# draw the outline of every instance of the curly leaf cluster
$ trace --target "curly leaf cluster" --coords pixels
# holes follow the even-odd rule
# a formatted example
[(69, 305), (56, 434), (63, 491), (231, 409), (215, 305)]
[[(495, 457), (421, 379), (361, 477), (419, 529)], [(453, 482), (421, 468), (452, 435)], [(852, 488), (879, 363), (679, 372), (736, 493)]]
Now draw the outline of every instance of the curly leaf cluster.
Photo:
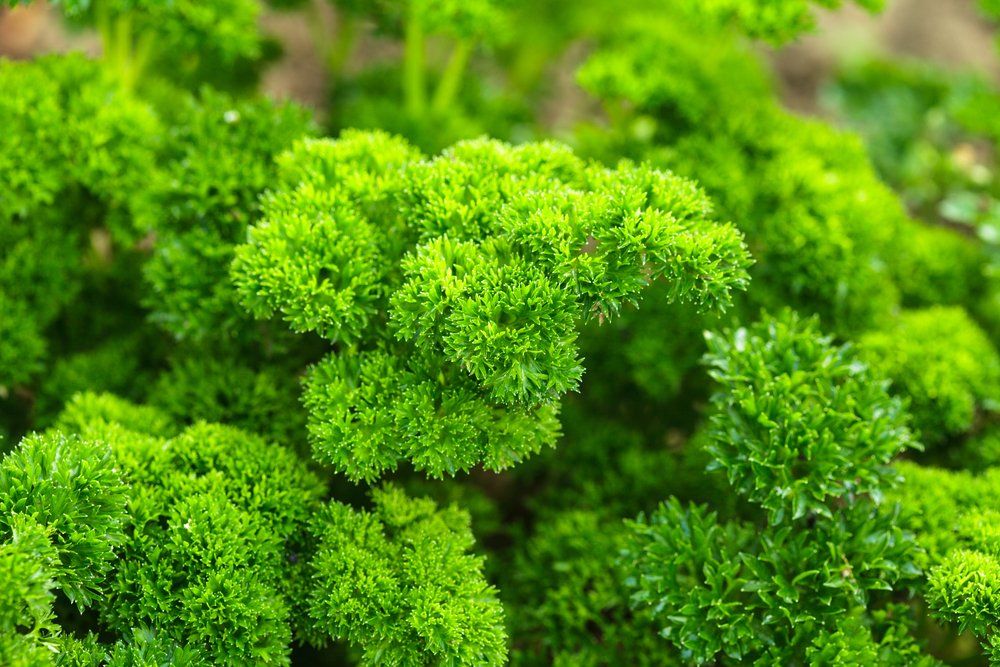
[(401, 490), (389, 484), (372, 493), (373, 511), (358, 511), (339, 503), (332, 503), (316, 516), (311, 527), (318, 545), (312, 564), (312, 588), (309, 599), (309, 613), (322, 630), (361, 648), (366, 664), (396, 664), (505, 665), (507, 649), (502, 608), (494, 590), (482, 576), (483, 558), (467, 553), (474, 544), (468, 513), (454, 506), (438, 509), (431, 500), (408, 498)]
[(558, 144), (531, 144), (515, 147), (488, 139), (460, 143), (436, 158), (425, 158), (403, 140), (385, 134), (350, 131), (337, 140), (306, 140), (280, 159), (281, 187), (265, 198), (262, 221), (250, 228), (248, 244), (238, 247), (231, 274), (245, 306), (258, 317), (282, 316), (294, 331), (313, 331), (335, 343), (337, 350), (315, 368), (305, 382), (310, 434), (317, 456), (356, 479), (374, 479), (404, 458), (432, 475), (453, 474), (479, 464), (501, 470), (553, 441), (559, 429), (555, 418), (558, 398), (578, 386), (583, 370), (576, 339), (579, 323), (592, 319), (601, 322), (636, 303), (647, 285), (663, 282), (668, 300), (693, 302), (703, 307), (725, 307), (733, 289), (744, 287), (748, 260), (739, 232), (711, 220), (709, 203), (692, 183), (668, 173), (625, 163), (613, 171), (580, 159)]
[[(787, 313), (723, 335), (711, 334), (706, 360), (717, 383), (711, 445), (712, 465), (725, 471), (736, 494), (765, 510), (766, 521), (723, 521), (705, 508), (671, 499), (650, 515), (628, 523), (631, 535), (622, 556), (634, 606), (650, 613), (685, 661), (697, 664), (796, 664), (809, 655), (868, 656), (878, 652), (880, 593), (905, 586), (917, 575), (912, 538), (898, 526), (894, 513), (880, 510), (881, 493), (897, 480), (887, 463), (911, 443), (899, 402), (888, 396), (884, 381), (872, 376), (847, 348), (836, 346), (809, 321)], [(851, 645), (842, 626), (845, 614), (859, 614), (862, 634)], [(902, 664), (907, 651), (890, 650), (891, 664)]]
[(926, 444), (936, 446), (949, 437), (969, 431), (979, 416), (1000, 410), (1000, 357), (987, 335), (962, 308), (938, 306), (922, 310), (907, 311), (881, 328), (862, 337), (858, 342), (862, 353), (874, 368), (892, 380), (894, 392), (908, 400), (914, 423)]
[(889, 396), (887, 384), (860, 362), (851, 347), (833, 345), (830, 338), (819, 333), (815, 322), (788, 313), (724, 334), (707, 334), (709, 351), (704, 359), (720, 389), (711, 399), (717, 410), (712, 419), (714, 440), (709, 447), (715, 466), (723, 470), (738, 494), (766, 509), (773, 525), (815, 514), (829, 519), (839, 510), (841, 498), (852, 504), (862, 496), (878, 494), (896, 478), (889, 465), (894, 457), (915, 444), (907, 427), (907, 416), (900, 400)]

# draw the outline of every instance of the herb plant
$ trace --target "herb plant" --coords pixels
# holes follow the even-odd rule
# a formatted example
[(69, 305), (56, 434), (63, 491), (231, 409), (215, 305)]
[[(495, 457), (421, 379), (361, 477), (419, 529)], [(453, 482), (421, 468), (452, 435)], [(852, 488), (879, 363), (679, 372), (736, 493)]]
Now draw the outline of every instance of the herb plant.
[[(989, 81), (901, 63), (845, 64), (823, 94), (833, 124), (786, 111), (757, 44), (777, 48), (816, 26), (815, 11), (841, 5), (833, 0), (446, 1), (62, 0), (48, 9), (74, 30), (94, 31), (99, 51), (0, 63), (0, 665), (164, 665), (959, 665), (1000, 664), (1000, 313), (997, 240), (997, 92)], [(259, 18), (296, 11), (310, 27), (330, 105), (317, 110), (261, 96), (258, 85), (280, 48)]]

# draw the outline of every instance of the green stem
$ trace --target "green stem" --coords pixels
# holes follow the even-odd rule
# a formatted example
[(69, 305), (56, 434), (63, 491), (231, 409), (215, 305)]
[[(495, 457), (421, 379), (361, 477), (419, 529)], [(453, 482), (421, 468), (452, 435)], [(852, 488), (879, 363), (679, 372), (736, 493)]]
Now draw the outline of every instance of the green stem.
[(142, 77), (149, 62), (152, 54), (154, 43), (153, 35), (150, 33), (145, 33), (137, 40), (131, 61), (130, 74), (130, 80), (127, 86), (128, 89), (134, 89), (134, 87)]
[(412, 117), (419, 119), (423, 118), (426, 105), (424, 53), (424, 44), (425, 40), (423, 26), (418, 17), (412, 11), (406, 26), (403, 80), (404, 96), (406, 108)]
[(330, 50), (329, 42), (326, 31), (326, 24), (323, 13), (321, 8), (322, 0), (314, 0), (305, 9), (306, 18), (315, 51), (317, 56), (321, 62), (328, 62)]
[(130, 89), (130, 78), (132, 37), (131, 18), (127, 12), (116, 18), (114, 24), (114, 35), (116, 58), (115, 71), (119, 78), (124, 84), (126, 89)]
[(132, 22), (132, 17), (126, 13), (113, 18), (109, 15), (105, 2), (95, 2), (94, 8), (96, 25), (101, 37), (104, 67), (122, 86), (127, 91), (132, 92), (140, 80), (151, 58), (155, 40), (149, 32), (136, 37)]
[(105, 3), (99, 0), (95, 0), (94, 4), (95, 22), (101, 39), (103, 60), (113, 67), (112, 62), (116, 54), (112, 52), (114, 41), (113, 32)]
[(336, 31), (333, 45), (329, 52), (326, 60), (332, 77), (334, 81), (341, 80), (343, 69), (352, 55), (357, 39), (357, 19), (342, 11), (337, 17)]
[(472, 51), (472, 44), (470, 40), (460, 40), (454, 47), (444, 71), (436, 89), (432, 104), (432, 111), (437, 112), (443, 112), (447, 110), (454, 100), (456, 96), (470, 56)]

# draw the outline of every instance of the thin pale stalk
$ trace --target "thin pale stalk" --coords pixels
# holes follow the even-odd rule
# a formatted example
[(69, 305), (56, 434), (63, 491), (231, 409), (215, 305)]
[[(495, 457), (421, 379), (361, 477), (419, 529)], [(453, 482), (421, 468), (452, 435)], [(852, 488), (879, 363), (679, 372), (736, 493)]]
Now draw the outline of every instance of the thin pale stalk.
[(470, 40), (460, 40), (454, 47), (436, 90), (432, 103), (432, 110), (437, 113), (445, 112), (456, 98), (472, 49), (472, 44)]
[(411, 13), (406, 26), (403, 78), (404, 95), (406, 108), (413, 118), (422, 118), (425, 112), (426, 104), (425, 75), (425, 39), (423, 26), (418, 17)]

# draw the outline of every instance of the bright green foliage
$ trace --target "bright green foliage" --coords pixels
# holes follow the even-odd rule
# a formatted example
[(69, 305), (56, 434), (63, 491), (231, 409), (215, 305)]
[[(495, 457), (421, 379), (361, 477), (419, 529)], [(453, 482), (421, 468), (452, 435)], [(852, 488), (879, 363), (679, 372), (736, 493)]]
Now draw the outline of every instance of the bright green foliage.
[[(459, 139), (477, 136), (494, 127), (507, 127), (523, 103), (496, 90), (496, 86), (477, 78), (467, 77), (466, 72), (480, 52), (509, 40), (515, 24), (510, 0), (331, 0), (338, 9), (337, 31), (332, 43), (319, 43), (318, 50), (326, 57), (334, 87), (333, 92), (331, 125), (335, 132), (347, 128), (380, 129), (401, 133), (426, 149), (437, 151)], [(368, 25), (373, 25), (377, 35), (401, 40), (402, 59), (398, 62), (372, 64), (362, 59), (360, 68), (352, 60), (358, 38)]]
[(159, 667), (163, 665), (174, 667), (200, 667), (208, 664), (197, 651), (177, 644), (163, 634), (148, 628), (138, 628), (127, 636), (110, 645), (101, 644), (92, 633), (81, 639), (67, 635), (60, 637), (58, 653), (50, 654), (50, 662), (45, 664), (74, 667)]
[(27, 437), (0, 461), (0, 636), (0, 663), (7, 665), (54, 665), (65, 641), (55, 620), (56, 591), (81, 610), (102, 601), (102, 589), (125, 539), (127, 490), (107, 445), (55, 432)]
[(385, 290), (378, 283), (389, 270), (387, 254), (400, 252), (402, 229), (402, 220), (368, 220), (363, 207), (392, 216), (392, 193), (403, 188), (402, 166), (418, 159), (418, 154), (404, 142), (381, 134), (351, 133), (338, 142), (320, 140), (298, 144), (292, 153), (281, 156), (280, 182), (285, 186), (265, 199), (262, 221), (250, 229), (249, 244), (239, 247), (233, 269), (233, 278), (245, 307), (259, 319), (280, 313), (294, 332), (315, 331), (326, 339), (357, 343)]
[(131, 488), (120, 557), (112, 569), (107, 598), (100, 606), (102, 626), (129, 638), (135, 626), (157, 627), (157, 637), (139, 632), (135, 643), (113, 648), (111, 663), (174, 654), (181, 662), (203, 656), (208, 664), (287, 664), (293, 624), (314, 641), (322, 641), (324, 633), (362, 647), (370, 664), (502, 664), (507, 651), (502, 612), (495, 593), (482, 576), (483, 558), (467, 554), (473, 543), (468, 514), (454, 506), (439, 511), (431, 501), (409, 499), (393, 486), (374, 493), (375, 512), (358, 511), (335, 501), (321, 510), (322, 486), (291, 453), (231, 427), (198, 423), (170, 438), (173, 427), (152, 408), (131, 405), (109, 396), (78, 395), (58, 423), (107, 440)]
[[(149, 432), (166, 430), (162, 418), (149, 408), (131, 406), (107, 397), (90, 396), (74, 401), (59, 423), (77, 425), (83, 433), (99, 433), (109, 441), (130, 485), (127, 533), (120, 560), (113, 571), (109, 597), (101, 607), (101, 618), (108, 628), (125, 634), (138, 624), (154, 625), (168, 637), (200, 651), (211, 663), (287, 664), (293, 611), (298, 595), (306, 546), (305, 527), (322, 494), (322, 486), (290, 452), (235, 428), (199, 423), (166, 440)], [(128, 423), (140, 422), (140, 432), (128, 430)], [(114, 423), (116, 413), (126, 424)]]
[(64, 411), (56, 418), (54, 428), (67, 432), (79, 434), (85, 438), (107, 442), (112, 448), (122, 470), (140, 469), (162, 448), (164, 440), (177, 435), (180, 429), (168, 415), (155, 408), (133, 404), (113, 395), (87, 392), (75, 395), (67, 402)]
[(901, 462), (898, 467), (905, 481), (903, 485), (889, 493), (889, 499), (900, 504), (899, 523), (907, 530), (915, 534), (926, 555), (924, 565), (935, 565), (955, 544), (954, 527), (960, 516), (974, 514), (997, 506), (1000, 501), (1000, 468), (988, 468), (979, 476), (966, 471), (954, 471), (919, 465), (909, 462)]
[(363, 13), (371, 16), (382, 30), (404, 32), (406, 22), (415, 22), (427, 33), (445, 35), (456, 38), (495, 39), (503, 21), (503, 0), (473, 0), (469, 1), (453, 0), (333, 0), (335, 4), (352, 14)]
[(556, 399), (576, 387), (583, 371), (575, 341), (580, 320), (612, 318), (650, 283), (663, 282), (667, 299), (693, 302), (706, 307), (726, 306), (730, 290), (744, 286), (747, 258), (738, 232), (708, 219), (710, 206), (691, 183), (667, 173), (626, 165), (612, 171), (584, 162), (556, 144), (530, 144), (518, 147), (482, 140), (458, 144), (437, 158), (424, 159), (404, 141), (383, 134), (348, 132), (338, 141), (307, 141), (281, 159), (283, 188), (267, 197), (263, 220), (251, 229), (249, 243), (238, 248), (232, 275), (245, 304), (256, 316), (282, 315), (294, 331), (314, 331), (343, 347), (315, 368), (305, 383), (310, 433), (317, 456), (354, 478), (373, 479), (405, 458), (432, 475), (452, 474), (479, 464), (501, 470), (554, 441)]
[(290, 638), (288, 610), (278, 592), (275, 569), (282, 556), (279, 542), (251, 515), (240, 511), (219, 489), (192, 494), (160, 510), (145, 502), (134, 509), (140, 522), (136, 537), (131, 540), (125, 555), (129, 561), (117, 575), (116, 595), (106, 616), (109, 626), (120, 629), (137, 620), (148, 623), (157, 618), (171, 633), (201, 647), (213, 663), (250, 662), (257, 664), (285, 664)]
[(373, 492), (373, 511), (358, 511), (333, 502), (315, 517), (312, 530), (318, 543), (312, 565), (312, 587), (309, 597), (309, 614), (321, 630), (361, 647), (365, 664), (502, 665), (507, 651), (502, 609), (494, 591), (482, 576), (483, 558), (466, 553), (474, 543), (467, 513), (454, 506), (439, 509), (429, 499), (411, 499), (391, 485)]
[[(779, 44), (814, 26), (814, 12), (847, 4), (833, 0), (472, 0), (331, 0), (331, 8), (300, 0), (55, 0), (72, 26), (99, 29), (103, 54), (0, 64), (0, 450), (13, 450), (0, 464), (0, 664), (98, 666), (290, 664), (437, 665), (883, 665), (982, 664), (973, 634), (1000, 659), (996, 597), (1000, 491), (997, 389), (1000, 384), (996, 148), (1000, 139), (1000, 95), (984, 80), (870, 66), (843, 76), (834, 108), (861, 138), (785, 111), (753, 39)], [(301, 10), (327, 72), (331, 104), (314, 115), (340, 138), (322, 138), (304, 109), (250, 96), (265, 61), (279, 53), (256, 26), (264, 5)]]
[(149, 216), (139, 223), (157, 236), (153, 255), (143, 270), (150, 288), (145, 299), (155, 321), (178, 338), (202, 339), (211, 336), (230, 340), (248, 325), (239, 313), (227, 274), (235, 245), (244, 239), (247, 226), (258, 219), (258, 197), (275, 179), (274, 157), (312, 129), (307, 115), (301, 108), (264, 101), (240, 101), (206, 89), (196, 99), (187, 97), (170, 118), (170, 141), (163, 168), (151, 187)]
[(53, 572), (59, 557), (50, 541), (50, 532), (27, 515), (19, 514), (6, 515), (5, 540), (0, 546), (0, 617), (0, 660), (3, 664), (19, 667), (51, 663), (52, 649), (57, 631), (53, 622), (54, 583)]
[[(446, 104), (425, 104), (424, 112), (408, 111), (405, 99), (401, 100), (400, 83), (405, 71), (400, 64), (380, 62), (350, 75), (342, 73), (335, 88), (326, 125), (333, 136), (347, 129), (380, 130), (403, 136), (425, 151), (438, 152), (459, 141), (484, 136), (522, 139), (535, 136), (532, 129), (532, 109), (527, 106), (524, 99), (497, 88), (494, 80), (475, 72), (476, 76), (466, 75), (462, 81), (455, 84), (457, 89), (452, 100)], [(441, 86), (442, 81), (433, 70), (427, 78)], [(455, 44), (454, 49), (468, 49), (462, 44)], [(475, 66), (481, 64), (469, 54)], [(433, 69), (433, 60), (424, 66)]]
[[(681, 0), (680, 6), (699, 21), (716, 21), (722, 24), (730, 24), (750, 37), (765, 39), (772, 42), (783, 42), (813, 28), (815, 23), (813, 5), (834, 9), (842, 4), (841, 0), (817, 0), (813, 2), (806, 0)], [(884, 0), (857, 0), (857, 4), (869, 10), (880, 9)]]
[[(91, 25), (98, 30), (102, 39), (104, 65), (125, 87), (130, 88), (142, 82), (151, 65), (157, 65), (160, 72), (172, 78), (183, 79), (194, 73), (211, 75), (211, 68), (224, 68), (231, 74), (236, 71), (235, 65), (243, 61), (252, 61), (261, 57), (262, 39), (256, 28), (261, 6), (259, 0), (174, 0), (170, 2), (159, 0), (55, 0), (52, 4), (58, 7), (71, 22)], [(5, 5), (29, 4), (32, 0), (3, 0)]]
[(921, 650), (920, 646), (913, 641), (913, 633), (916, 624), (909, 621), (908, 614), (910, 610), (905, 603), (887, 604), (885, 609), (874, 613), (877, 631), (881, 634), (880, 641), (874, 642), (862, 616), (858, 614), (850, 614), (840, 621), (835, 632), (831, 635), (818, 637), (806, 653), (808, 664), (818, 666), (883, 664), (908, 665), (916, 667), (940, 667), (942, 663)]
[(255, 29), (261, 3), (251, 0), (213, 0), (209, 2), (188, 0), (166, 3), (153, 0), (112, 0), (105, 9), (113, 21), (121, 14), (127, 14), (138, 36), (155, 35), (155, 48), (164, 53), (175, 50), (179, 53), (197, 53), (203, 58), (229, 62), (238, 58), (257, 56), (260, 48), (260, 38)]
[(68, 403), (56, 422), (56, 427), (69, 432), (79, 433), (105, 439), (107, 430), (119, 427), (126, 431), (156, 437), (171, 437), (179, 430), (169, 416), (154, 408), (132, 404), (113, 395), (87, 392), (75, 395)]
[(828, 637), (818, 638), (814, 645), (807, 650), (807, 662), (811, 665), (852, 665), (879, 664), (878, 646), (871, 640), (871, 635), (855, 615), (850, 615), (843, 621), (835, 632)]
[[(880, 655), (879, 664), (908, 664), (900, 651), (878, 645), (882, 591), (904, 590), (916, 574), (912, 541), (894, 522), (892, 514), (878, 511), (882, 492), (896, 481), (888, 460), (912, 444), (898, 400), (889, 397), (884, 383), (871, 375), (847, 348), (837, 348), (817, 331), (814, 323), (789, 314), (723, 335), (712, 334), (707, 362), (721, 388), (712, 400), (716, 407), (710, 451), (740, 497), (766, 509), (766, 522), (720, 522), (715, 514), (697, 505), (686, 507), (672, 498), (651, 515), (630, 523), (631, 538), (621, 561), (631, 572), (625, 582), (633, 589), (632, 602), (639, 609), (648, 610), (687, 663), (794, 664), (808, 657)], [(853, 632), (872, 633), (846, 641), (844, 615), (857, 615)]]
[[(27, 64), (0, 60), (0, 75), (5, 89), (24, 91), (25, 95), (4, 96), (2, 114), (8, 124), (4, 133), (1, 169), (13, 192), (5, 192), (0, 217), (5, 222), (40, 214), (36, 207), (60, 203), (65, 207), (61, 214), (74, 213), (62, 224), (92, 222), (80, 209), (65, 205), (86, 203), (61, 199), (81, 189), (105, 207), (96, 212), (108, 214), (113, 221), (109, 225), (116, 236), (129, 234), (120, 217), (129, 214), (136, 203), (136, 194), (153, 164), (159, 127), (153, 112), (147, 105), (126, 95), (92, 62), (80, 56), (43, 58)], [(21, 287), (34, 287), (26, 281)]]
[(108, 667), (157, 667), (161, 665), (170, 665), (174, 667), (192, 667), (208, 664), (197, 651), (187, 647), (181, 646), (164, 635), (146, 628), (140, 628), (133, 632), (128, 639), (117, 641), (106, 658)]
[(900, 522), (903, 527), (915, 532), (926, 552), (925, 563), (928, 573), (925, 593), (928, 606), (936, 617), (963, 630), (969, 630), (982, 640), (993, 662), (1000, 659), (997, 646), (997, 590), (1000, 550), (1000, 518), (995, 510), (1000, 500), (1000, 468), (989, 468), (981, 475), (925, 467), (910, 463), (899, 466), (906, 482), (892, 494), (901, 504)]
[(79, 294), (90, 271), (108, 260), (98, 249), (98, 240), (109, 237), (122, 243), (132, 239), (131, 220), (140, 205), (136, 192), (154, 161), (158, 123), (148, 105), (126, 97), (103, 75), (98, 67), (81, 57), (72, 56), (19, 63), (0, 60), (0, 89), (21, 92), (0, 98), (0, 118), (4, 118), (4, 130), (0, 137), (0, 182), (5, 184), (0, 200), (0, 374), (1, 395), (13, 386), (28, 384), (43, 370), (43, 354), (50, 348), (45, 331)]
[(169, 443), (167, 454), (136, 474), (149, 476), (144, 493), (133, 500), (135, 533), (125, 547), (126, 563), (118, 570), (114, 597), (104, 614), (110, 627), (122, 628), (137, 622), (157, 623), (172, 635), (202, 649), (211, 662), (253, 662), (257, 664), (283, 664), (287, 662), (290, 637), (289, 603), (282, 594), (292, 586), (286, 560), (301, 547), (301, 529), (318, 497), (319, 485), (283, 451), (236, 430), (206, 426), (194, 426)]
[(891, 268), (893, 279), (899, 289), (903, 306), (924, 307), (938, 304), (963, 305), (976, 310), (981, 310), (980, 301), (989, 287), (989, 271), (988, 256), (982, 247), (969, 237), (939, 226), (912, 224), (905, 226), (905, 251), (894, 256)]
[[(728, 35), (715, 33), (710, 29), (697, 35), (691, 33), (692, 25), (681, 16), (671, 17), (676, 20), (650, 22), (648, 15), (627, 16), (622, 29), (607, 37), (607, 43), (587, 60), (577, 74), (581, 87), (607, 105), (610, 119), (626, 125), (613, 129), (624, 133), (623, 140), (636, 143), (637, 149), (663, 136), (695, 130), (692, 125), (708, 121), (713, 123), (730, 111), (738, 116), (750, 114), (746, 100), (767, 101), (770, 91), (767, 76), (745, 50), (730, 42)], [(625, 106), (632, 106), (631, 117), (623, 116)], [(657, 48), (665, 43), (672, 45), (669, 50)], [(604, 137), (604, 141), (615, 138), (612, 132)], [(729, 72), (731, 76), (723, 78), (723, 72)], [(727, 85), (716, 85), (726, 79)], [(742, 98), (744, 105), (736, 106)], [(733, 106), (722, 106), (727, 101)]]
[(720, 216), (734, 221), (745, 233), (756, 262), (750, 273), (756, 287), (748, 293), (752, 312), (761, 306), (775, 309), (789, 305), (806, 312), (818, 313), (828, 327), (843, 333), (866, 329), (890, 312), (898, 297), (890, 275), (886, 248), (906, 221), (905, 214), (889, 190), (877, 180), (857, 140), (821, 124), (797, 118), (778, 108), (766, 78), (751, 53), (735, 44), (727, 34), (714, 35), (679, 18), (670, 22), (644, 19), (624, 29), (586, 62), (578, 75), (583, 86), (607, 105), (614, 131), (597, 135), (592, 130), (581, 136), (587, 148), (603, 155), (631, 154), (698, 179), (717, 203)]
[(881, 487), (894, 477), (888, 464), (904, 449), (914, 446), (900, 401), (889, 397), (885, 383), (867, 369), (851, 348), (832, 346), (831, 339), (820, 334), (814, 321), (802, 321), (791, 313), (722, 335), (709, 334), (706, 360), (712, 376), (722, 387), (712, 399), (717, 411), (713, 418), (713, 443), (708, 446), (716, 467), (724, 470), (737, 493), (768, 510), (771, 523), (777, 525), (809, 515), (831, 518), (838, 505), (830, 502), (845, 496), (878, 496)]
[(57, 433), (29, 436), (0, 462), (0, 534), (9, 537), (16, 527), (8, 523), (20, 516), (29, 517), (45, 529), (58, 557), (50, 572), (57, 586), (71, 602), (82, 608), (90, 606), (99, 597), (102, 583), (112, 565), (116, 549), (124, 542), (123, 525), (125, 518), (126, 489), (115, 466), (110, 449), (105, 445)]
[(863, 336), (859, 342), (863, 355), (880, 372), (892, 380), (894, 391), (908, 400), (916, 428), (920, 431), (922, 441), (931, 446), (968, 431), (980, 414), (1000, 409), (1000, 358), (987, 337), (961, 308), (937, 307), (919, 311), (906, 311), (881, 329)]
[(929, 574), (927, 588), (927, 603), (938, 616), (957, 625), (961, 631), (969, 631), (984, 639), (993, 665), (1000, 660), (1000, 593), (1000, 514), (994, 510), (986, 510), (980, 513), (964, 515), (956, 524), (956, 548), (949, 552)]

